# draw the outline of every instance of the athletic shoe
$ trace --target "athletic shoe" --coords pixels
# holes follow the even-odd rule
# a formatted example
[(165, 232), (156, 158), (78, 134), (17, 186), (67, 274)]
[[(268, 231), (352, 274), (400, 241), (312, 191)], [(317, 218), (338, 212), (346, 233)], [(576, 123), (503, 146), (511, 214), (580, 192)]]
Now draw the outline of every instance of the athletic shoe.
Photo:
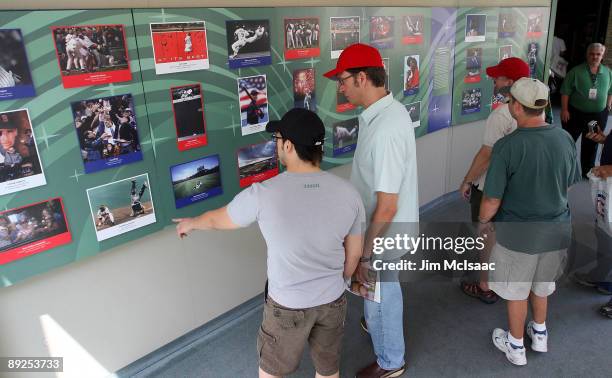
[(504, 353), (509, 361), (513, 364), (518, 366), (522, 366), (527, 364), (526, 353), (525, 348), (516, 346), (510, 343), (508, 339), (508, 332), (499, 328), (493, 329), (492, 337), (493, 343), (498, 349)]
[(531, 349), (537, 352), (547, 352), (547, 341), (548, 335), (547, 330), (543, 331), (536, 331), (533, 327), (534, 321), (530, 321), (527, 326), (526, 334), (531, 340)]

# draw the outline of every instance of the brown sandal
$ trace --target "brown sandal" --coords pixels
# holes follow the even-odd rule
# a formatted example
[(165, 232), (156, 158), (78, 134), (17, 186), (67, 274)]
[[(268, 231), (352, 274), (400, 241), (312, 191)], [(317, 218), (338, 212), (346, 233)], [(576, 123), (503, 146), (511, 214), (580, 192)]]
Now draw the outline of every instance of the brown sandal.
[(486, 291), (481, 289), (478, 282), (467, 282), (463, 281), (461, 284), (461, 290), (467, 295), (478, 299), (487, 304), (492, 304), (498, 301), (499, 298), (497, 294), (491, 290)]

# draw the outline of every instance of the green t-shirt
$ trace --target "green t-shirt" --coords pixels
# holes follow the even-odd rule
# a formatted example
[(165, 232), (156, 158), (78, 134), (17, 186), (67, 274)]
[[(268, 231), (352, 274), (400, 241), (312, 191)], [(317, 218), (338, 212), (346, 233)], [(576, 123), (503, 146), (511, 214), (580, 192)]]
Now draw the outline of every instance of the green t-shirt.
[[(595, 86), (593, 86), (593, 81), (587, 64), (583, 63), (575, 67), (568, 72), (561, 87), (561, 94), (569, 96), (569, 104), (583, 112), (592, 113), (603, 111), (607, 104), (607, 96), (612, 94), (612, 71), (602, 64), (599, 68), (595, 81)], [(597, 89), (597, 97), (593, 100), (589, 100), (589, 90), (594, 87)]]
[(567, 196), (568, 187), (581, 180), (575, 145), (570, 135), (559, 127), (548, 125), (536, 128), (519, 128), (501, 139), (494, 145), (483, 193), (488, 197), (503, 200), (495, 218), (498, 242), (511, 250), (523, 252), (542, 252), (556, 250), (567, 247), (571, 235), (570, 212)]

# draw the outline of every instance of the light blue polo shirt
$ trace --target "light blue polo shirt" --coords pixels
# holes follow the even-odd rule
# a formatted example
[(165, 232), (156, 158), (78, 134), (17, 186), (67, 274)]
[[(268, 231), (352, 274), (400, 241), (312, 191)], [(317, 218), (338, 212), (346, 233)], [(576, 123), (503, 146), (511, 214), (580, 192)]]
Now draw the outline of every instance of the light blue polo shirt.
[(391, 93), (387, 95), (365, 109), (359, 117), (359, 131), (357, 147), (354, 156), (350, 181), (355, 186), (364, 202), (368, 225), (376, 206), (377, 201), (376, 192), (395, 193), (399, 194), (397, 213), (392, 222), (418, 222), (419, 217), (417, 169), (416, 149), (414, 129), (408, 112), (403, 105), (394, 99)]

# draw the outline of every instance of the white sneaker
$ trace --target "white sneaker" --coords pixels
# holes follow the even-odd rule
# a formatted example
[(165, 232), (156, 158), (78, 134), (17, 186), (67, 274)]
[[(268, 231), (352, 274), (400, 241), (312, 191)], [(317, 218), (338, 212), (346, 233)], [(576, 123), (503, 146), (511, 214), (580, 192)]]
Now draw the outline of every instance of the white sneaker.
[(524, 347), (516, 348), (512, 346), (508, 339), (508, 332), (499, 328), (493, 329), (492, 338), (493, 342), (496, 347), (505, 354), (507, 358), (511, 363), (515, 365), (522, 366), (527, 364), (526, 352)]
[(533, 329), (533, 321), (530, 321), (527, 326), (526, 334), (531, 340), (531, 349), (538, 352), (547, 352), (547, 341), (548, 335), (547, 330), (542, 333), (538, 332)]

